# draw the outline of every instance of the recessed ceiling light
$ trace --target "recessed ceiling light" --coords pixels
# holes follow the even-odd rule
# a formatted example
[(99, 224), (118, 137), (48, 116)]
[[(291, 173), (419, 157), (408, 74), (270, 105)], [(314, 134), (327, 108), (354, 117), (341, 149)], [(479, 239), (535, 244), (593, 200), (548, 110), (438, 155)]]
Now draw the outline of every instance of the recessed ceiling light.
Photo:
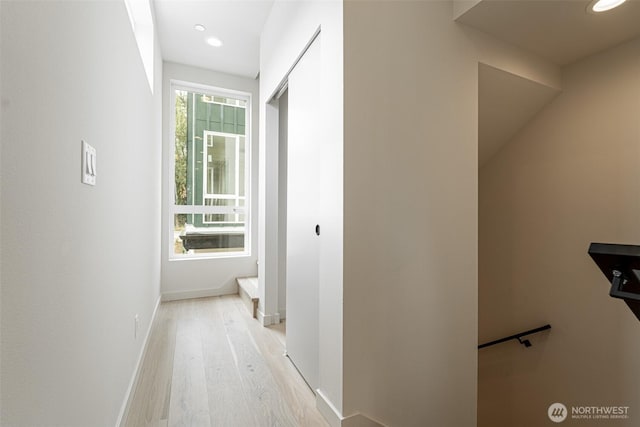
[(214, 47), (219, 47), (223, 45), (222, 41), (219, 39), (215, 37), (210, 37), (206, 39), (207, 44), (208, 44)]
[(198, 31), (202, 32), (206, 30), (206, 27), (201, 24), (196, 24), (194, 27), (195, 30)]
[(613, 9), (623, 4), (627, 0), (593, 0), (589, 5), (588, 10), (596, 13), (603, 12)]

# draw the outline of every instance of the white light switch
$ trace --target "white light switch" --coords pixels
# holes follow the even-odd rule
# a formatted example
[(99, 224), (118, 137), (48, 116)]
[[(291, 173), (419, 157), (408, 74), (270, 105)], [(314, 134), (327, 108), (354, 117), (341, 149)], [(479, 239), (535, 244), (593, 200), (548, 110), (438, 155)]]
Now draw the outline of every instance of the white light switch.
[(96, 152), (95, 148), (90, 145), (83, 140), (82, 141), (82, 183), (94, 186), (96, 182)]

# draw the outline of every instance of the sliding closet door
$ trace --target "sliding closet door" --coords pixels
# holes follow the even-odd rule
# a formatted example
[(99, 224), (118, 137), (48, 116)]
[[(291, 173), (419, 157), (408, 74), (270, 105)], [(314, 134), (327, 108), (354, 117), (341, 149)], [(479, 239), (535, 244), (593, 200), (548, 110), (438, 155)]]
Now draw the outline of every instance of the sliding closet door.
[(319, 333), (319, 238), (316, 225), (320, 225), (318, 214), (319, 210), (320, 134), (322, 123), (319, 123), (320, 113), (320, 36), (313, 43), (289, 75), (288, 84), (289, 107), (288, 114), (287, 240), (287, 290), (286, 313), (287, 317), (286, 346), (289, 357), (314, 391), (317, 386), (318, 371)]

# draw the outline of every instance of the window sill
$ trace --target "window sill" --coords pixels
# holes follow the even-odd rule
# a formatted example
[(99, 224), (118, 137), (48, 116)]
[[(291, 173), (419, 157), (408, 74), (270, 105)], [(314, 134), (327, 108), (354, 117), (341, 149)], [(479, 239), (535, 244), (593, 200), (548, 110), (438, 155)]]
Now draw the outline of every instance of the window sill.
[(231, 259), (246, 258), (250, 258), (252, 254), (244, 252), (242, 253), (208, 254), (192, 255), (174, 256), (170, 256), (168, 260), (170, 262), (179, 261), (188, 261), (211, 260)]

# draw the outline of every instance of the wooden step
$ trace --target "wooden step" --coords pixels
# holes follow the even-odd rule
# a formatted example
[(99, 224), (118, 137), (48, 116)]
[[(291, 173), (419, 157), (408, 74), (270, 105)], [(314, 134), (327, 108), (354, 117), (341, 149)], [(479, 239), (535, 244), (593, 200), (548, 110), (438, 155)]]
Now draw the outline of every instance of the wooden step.
[(236, 280), (238, 284), (239, 290), (239, 294), (243, 300), (246, 304), (253, 318), (257, 318), (258, 302), (259, 302), (258, 291), (258, 277), (244, 277), (242, 278), (237, 278)]

